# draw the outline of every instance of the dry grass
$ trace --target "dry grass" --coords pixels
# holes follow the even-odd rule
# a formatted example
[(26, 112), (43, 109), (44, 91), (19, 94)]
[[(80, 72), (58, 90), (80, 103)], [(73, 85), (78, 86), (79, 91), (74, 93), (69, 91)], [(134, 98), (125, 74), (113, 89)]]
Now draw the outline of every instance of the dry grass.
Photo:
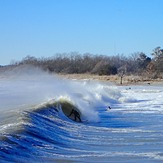
[[(62, 77), (68, 79), (86, 80), (95, 80), (99, 81), (112, 82), (118, 85), (120, 85), (120, 76), (116, 75), (108, 75), (110, 76), (105, 75), (99, 76), (100, 75), (86, 74), (58, 74)], [(163, 84), (163, 80), (161, 79), (150, 79), (146, 77), (139, 76), (135, 76), (131, 75), (132, 76), (124, 76), (123, 79), (123, 85), (140, 84), (156, 84), (158, 83)]]

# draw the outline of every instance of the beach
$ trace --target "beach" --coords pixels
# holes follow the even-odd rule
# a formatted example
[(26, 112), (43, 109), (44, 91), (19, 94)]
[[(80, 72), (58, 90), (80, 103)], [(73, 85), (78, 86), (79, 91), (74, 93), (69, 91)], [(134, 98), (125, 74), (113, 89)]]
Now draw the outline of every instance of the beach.
[(122, 78), (122, 84), (120, 83), (121, 81), (121, 77), (117, 75), (103, 75), (99, 76), (101, 75), (91, 74), (57, 74), (63, 78), (74, 80), (93, 80), (103, 82), (110, 82), (116, 85), (163, 85), (163, 79), (151, 79), (147, 77), (139, 76), (129, 75), (131, 76), (127, 75), (123, 75), (125, 76)]

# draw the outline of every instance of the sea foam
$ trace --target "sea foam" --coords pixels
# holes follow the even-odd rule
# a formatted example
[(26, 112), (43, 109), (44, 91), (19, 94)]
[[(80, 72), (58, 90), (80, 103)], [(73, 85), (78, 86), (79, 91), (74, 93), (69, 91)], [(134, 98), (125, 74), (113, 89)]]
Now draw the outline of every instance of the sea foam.
[(37, 67), (34, 67), (30, 65), (23, 65), (10, 70), (8, 70), (0, 74), (0, 115), (1, 123), (7, 122), (3, 120), (8, 116), (11, 123), (11, 116), (14, 123), (15, 119), (17, 119), (23, 111), (29, 111), (36, 108), (43, 103), (47, 103), (52, 100), (56, 101), (62, 99), (68, 100), (77, 107), (81, 111), (83, 118), (89, 121), (99, 121), (99, 118), (97, 110), (98, 107), (106, 107), (114, 103), (118, 103), (122, 95), (115, 86), (108, 85), (103, 83), (103, 84), (97, 81), (83, 80), (69, 80), (61, 77), (57, 75), (46, 72), (41, 69)]

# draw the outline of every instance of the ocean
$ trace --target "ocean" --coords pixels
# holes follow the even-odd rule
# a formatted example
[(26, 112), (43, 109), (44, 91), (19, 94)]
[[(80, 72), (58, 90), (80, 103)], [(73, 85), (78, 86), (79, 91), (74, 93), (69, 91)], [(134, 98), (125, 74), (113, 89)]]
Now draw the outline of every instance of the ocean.
[[(102, 82), (91, 80), (72, 80), (64, 79), (59, 76), (45, 72), (40, 69), (29, 66), (24, 66), (2, 72), (0, 72), (0, 163), (17, 162), (23, 163), (30, 162), (79, 163), (94, 163), (98, 162), (103, 163), (163, 163), (163, 89), (162, 85), (152, 85), (145, 84), (141, 85), (119, 86), (109, 82)], [(61, 100), (71, 104), (73, 107), (77, 108), (80, 113), (82, 122), (77, 122), (67, 117), (63, 111)]]

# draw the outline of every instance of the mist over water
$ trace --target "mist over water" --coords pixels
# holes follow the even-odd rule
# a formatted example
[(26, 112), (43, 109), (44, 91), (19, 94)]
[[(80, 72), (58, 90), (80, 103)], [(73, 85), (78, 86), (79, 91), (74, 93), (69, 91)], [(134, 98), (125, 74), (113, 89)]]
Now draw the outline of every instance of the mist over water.
[[(104, 83), (96, 81), (86, 80), (70, 80), (62, 78), (60, 76), (46, 72), (36, 67), (26, 65), (0, 73), (0, 160), (7, 162), (89, 162), (123, 162), (152, 162), (154, 163), (163, 161), (163, 117), (163, 104), (162, 100), (163, 96), (163, 88), (161, 85), (157, 86), (116, 86), (110, 83)], [(70, 102), (80, 110), (83, 123), (78, 123), (73, 121), (64, 115), (62, 111), (55, 107), (53, 104), (61, 99)], [(111, 109), (107, 108), (111, 105)]]
[(23, 111), (29, 111), (29, 110), (37, 107), (37, 106), (52, 100), (52, 101), (56, 101), (60, 99), (64, 99), (70, 101), (79, 108), (85, 118), (92, 121), (98, 121), (99, 119), (98, 115), (96, 111), (97, 106), (105, 106), (109, 105), (109, 101), (112, 100), (116, 102), (119, 97), (120, 99), (120, 94), (115, 92), (114, 89), (109, 90), (108, 86), (101, 85), (97, 82), (86, 81), (73, 81), (62, 78), (54, 74), (51, 74), (42, 70), (39, 68), (28, 65), (24, 65), (26, 66), (21, 66), (11, 70), (6, 71), (0, 74), (0, 95), (1, 93), (0, 104), (1, 104), (0, 109), (1, 114), (0, 116), (5, 117), (5, 114), (9, 115), (10, 114), (17, 114)]

